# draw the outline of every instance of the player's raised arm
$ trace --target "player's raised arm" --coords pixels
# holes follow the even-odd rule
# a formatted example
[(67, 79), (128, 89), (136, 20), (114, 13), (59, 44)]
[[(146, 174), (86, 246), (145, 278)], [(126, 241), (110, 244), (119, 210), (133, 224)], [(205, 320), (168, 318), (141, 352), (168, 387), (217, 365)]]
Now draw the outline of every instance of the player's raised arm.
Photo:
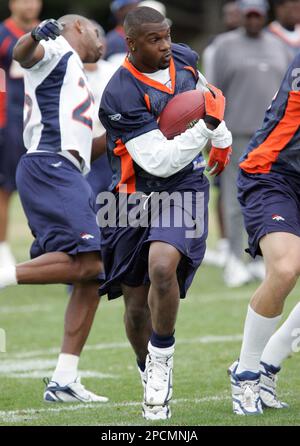
[(13, 53), (13, 57), (16, 61), (20, 63), (23, 68), (30, 68), (43, 59), (45, 51), (42, 45), (40, 45), (40, 41), (44, 40), (48, 41), (50, 39), (54, 40), (62, 33), (63, 27), (60, 23), (53, 19), (49, 19), (44, 21), (39, 25), (35, 28), (31, 32), (20, 38), (15, 47)]

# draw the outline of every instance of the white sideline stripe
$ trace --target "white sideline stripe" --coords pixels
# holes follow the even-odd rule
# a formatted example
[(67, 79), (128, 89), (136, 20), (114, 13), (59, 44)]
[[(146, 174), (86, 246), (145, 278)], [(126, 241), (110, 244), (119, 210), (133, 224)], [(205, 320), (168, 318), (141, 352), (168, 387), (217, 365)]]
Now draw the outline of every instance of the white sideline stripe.
[[(211, 335), (200, 337), (188, 339), (179, 339), (176, 341), (176, 345), (195, 344), (227, 343), (233, 342), (237, 342), (242, 340), (243, 336), (242, 334), (233, 335), (217, 336)], [(21, 359), (32, 358), (36, 356), (51, 355), (59, 353), (59, 349), (55, 348), (51, 348), (49, 349), (39, 350), (19, 353), (15, 353), (9, 354), (9, 357), (12, 357), (16, 359)], [(127, 342), (123, 342), (119, 343), (105, 343), (93, 345), (88, 345), (84, 347), (84, 351), (94, 351), (110, 349), (123, 349), (130, 348), (130, 344)]]
[[(4, 360), (0, 362), (0, 375), (8, 376), (10, 378), (34, 378), (32, 379), (42, 378), (46, 376), (51, 376), (56, 365), (57, 361), (55, 359), (47, 360), (36, 359), (38, 360), (31, 359), (33, 360)], [(91, 370), (84, 370), (79, 374), (85, 378), (90, 378), (90, 377), (103, 379), (110, 378), (118, 378), (118, 375), (109, 374)]]
[(23, 314), (37, 312), (49, 312), (53, 309), (52, 308), (51, 306), (43, 305), (30, 305), (26, 306), (13, 306), (1, 307), (0, 305), (0, 316), (3, 314), (16, 314), (20, 313)]
[[(47, 376), (52, 376), (53, 372), (53, 369), (49, 369), (45, 370), (35, 371), (30, 372), (20, 373), (10, 373), (7, 378), (24, 379), (42, 379), (46, 377)], [(85, 371), (80, 371), (80, 377), (83, 378), (87, 378), (108, 379), (117, 379), (120, 377), (116, 375), (115, 375), (98, 372), (89, 370), (83, 370)]]
[[(32, 408), (9, 411), (0, 411), (0, 421), (5, 422), (18, 422), (25, 419), (30, 420), (38, 418), (42, 414), (54, 414), (64, 412), (71, 412), (80, 411), (86, 409), (92, 410), (90, 409), (98, 410), (104, 408), (136, 407), (141, 406), (142, 402), (131, 401), (133, 402), (107, 403), (92, 403), (71, 405), (66, 403), (57, 403), (63, 405), (63, 407), (35, 408), (37, 409)], [(212, 396), (209, 396), (197, 399), (176, 399), (172, 401), (172, 405), (188, 404), (199, 404), (217, 401), (229, 400), (232, 397), (225, 395), (216, 395)]]

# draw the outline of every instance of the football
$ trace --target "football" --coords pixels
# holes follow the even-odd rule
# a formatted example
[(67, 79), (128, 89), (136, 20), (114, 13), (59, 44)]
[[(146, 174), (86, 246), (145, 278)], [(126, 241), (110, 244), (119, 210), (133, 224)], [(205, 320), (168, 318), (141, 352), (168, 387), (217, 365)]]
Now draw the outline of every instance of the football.
[(169, 102), (163, 110), (159, 118), (159, 127), (161, 131), (167, 139), (172, 139), (176, 136), (184, 132), (205, 116), (205, 100), (203, 92), (200, 90), (191, 90), (177, 95), (172, 99)]

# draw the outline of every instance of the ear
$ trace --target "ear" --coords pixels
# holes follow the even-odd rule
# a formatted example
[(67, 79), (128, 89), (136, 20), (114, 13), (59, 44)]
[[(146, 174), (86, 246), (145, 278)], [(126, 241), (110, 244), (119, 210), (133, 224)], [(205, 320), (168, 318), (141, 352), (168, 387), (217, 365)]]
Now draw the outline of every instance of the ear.
[(79, 19), (75, 21), (74, 24), (75, 29), (79, 32), (78, 33), (82, 34), (84, 31), (83, 22), (82, 24), (81, 19), (80, 21)]
[(135, 51), (136, 41), (134, 38), (127, 36), (126, 35), (126, 40), (128, 47), (130, 51), (131, 52)]

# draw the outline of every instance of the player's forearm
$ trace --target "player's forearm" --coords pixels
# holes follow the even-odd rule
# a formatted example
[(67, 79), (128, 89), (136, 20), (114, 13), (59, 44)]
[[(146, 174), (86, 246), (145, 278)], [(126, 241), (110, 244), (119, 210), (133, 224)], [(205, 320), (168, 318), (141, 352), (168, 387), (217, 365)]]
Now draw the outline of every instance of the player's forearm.
[(208, 129), (203, 122), (197, 123), (195, 127), (176, 137), (172, 140), (167, 140), (159, 130), (155, 130), (132, 140), (125, 145), (127, 149), (136, 163), (146, 171), (153, 175), (164, 178), (170, 177), (181, 170), (194, 160), (197, 156), (206, 146), (213, 132)]
[(99, 158), (101, 156), (106, 153), (107, 148), (106, 147), (106, 133), (105, 133), (101, 136), (93, 139), (92, 147), (92, 151), (91, 160), (92, 162)]
[(167, 140), (159, 130), (155, 130), (134, 139), (126, 143), (126, 148), (136, 163), (146, 171), (151, 174), (158, 177), (167, 178), (177, 173), (193, 161), (198, 156), (200, 152), (206, 148), (208, 142), (217, 143), (217, 146), (221, 148), (230, 146), (232, 143), (232, 137), (230, 132), (228, 131), (224, 122), (214, 131), (208, 129), (203, 120), (201, 120), (191, 129), (176, 137), (172, 140)]
[(36, 41), (32, 37), (30, 32), (24, 36), (20, 38), (15, 47), (13, 53), (13, 58), (23, 66), (23, 67), (28, 68), (32, 66), (36, 63), (43, 58), (44, 50), (42, 46)]

